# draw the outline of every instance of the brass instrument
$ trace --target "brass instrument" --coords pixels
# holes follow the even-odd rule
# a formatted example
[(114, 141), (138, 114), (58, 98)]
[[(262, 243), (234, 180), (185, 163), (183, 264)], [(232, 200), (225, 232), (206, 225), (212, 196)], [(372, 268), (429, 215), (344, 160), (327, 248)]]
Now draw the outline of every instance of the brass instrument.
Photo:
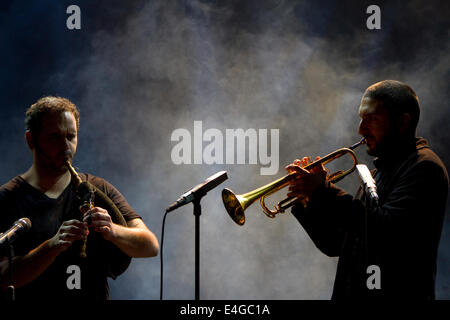
[[(79, 209), (83, 215), (88, 211), (94, 208), (94, 192), (87, 184), (83, 184), (82, 180), (71, 164), (70, 160), (66, 160), (66, 165), (72, 177), (72, 181), (75, 185), (77, 189), (77, 192), (82, 200), (82, 204)], [(80, 250), (80, 257), (85, 258), (87, 257), (86, 251), (87, 239), (87, 235), (83, 240)]]
[[(289, 173), (283, 177), (268, 184), (247, 193), (237, 195), (229, 189), (225, 188), (222, 192), (222, 199), (225, 207), (228, 213), (235, 223), (242, 226), (245, 222), (245, 218), (244, 211), (255, 201), (260, 198), (260, 203), (264, 212), (268, 217), (273, 218), (279, 213), (283, 213), (288, 208), (300, 200), (294, 197), (289, 197), (281, 201), (275, 206), (275, 210), (271, 210), (266, 206), (264, 201), (266, 197), (289, 185), (290, 181), (296, 177), (297, 173)], [(332, 182), (337, 182), (354, 171), (358, 162), (356, 155), (353, 150), (360, 145), (366, 143), (364, 138), (348, 148), (341, 148), (303, 167), (306, 170), (318, 165), (324, 165), (347, 154), (353, 159), (353, 166), (346, 170), (339, 170), (327, 176), (327, 181)]]

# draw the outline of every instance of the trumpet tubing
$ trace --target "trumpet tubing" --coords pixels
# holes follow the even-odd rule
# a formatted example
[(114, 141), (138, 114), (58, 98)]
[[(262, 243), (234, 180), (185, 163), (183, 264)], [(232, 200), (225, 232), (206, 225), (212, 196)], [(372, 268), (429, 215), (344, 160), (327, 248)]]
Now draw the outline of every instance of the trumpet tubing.
[[(225, 188), (222, 192), (222, 199), (227, 212), (236, 224), (241, 225), (245, 224), (245, 216), (244, 211), (258, 199), (264, 212), (268, 217), (273, 218), (279, 213), (283, 213), (288, 208), (295, 204), (298, 198), (287, 198), (281, 201), (275, 206), (275, 210), (270, 210), (265, 204), (265, 198), (270, 195), (284, 188), (289, 185), (290, 181), (296, 177), (296, 173), (289, 173), (281, 178), (261, 187), (244, 194), (240, 194), (236, 195), (232, 190)], [(328, 175), (327, 180), (331, 182), (338, 182), (346, 176), (354, 171), (358, 162), (356, 155), (353, 150), (360, 145), (365, 143), (365, 139), (363, 139), (348, 148), (342, 148), (335, 151), (318, 160), (307, 165), (303, 168), (307, 170), (319, 165), (325, 165), (345, 155), (350, 155), (353, 161), (353, 166), (346, 170), (340, 170), (332, 174)]]

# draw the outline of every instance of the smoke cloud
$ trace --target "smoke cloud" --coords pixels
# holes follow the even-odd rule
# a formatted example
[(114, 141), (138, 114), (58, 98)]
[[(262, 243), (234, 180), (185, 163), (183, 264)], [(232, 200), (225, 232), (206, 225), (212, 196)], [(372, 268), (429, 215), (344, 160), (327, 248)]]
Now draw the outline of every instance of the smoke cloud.
[[(229, 218), (222, 204), (220, 191), (224, 186), (242, 194), (284, 175), (284, 166), (298, 157), (322, 155), (358, 141), (358, 108), (362, 93), (370, 84), (385, 79), (397, 79), (412, 86), (420, 98), (422, 111), (418, 134), (425, 137), (446, 164), (450, 163), (449, 142), (445, 135), (450, 111), (448, 87), (449, 45), (448, 4), (443, 1), (433, 5), (411, 0), (406, 6), (397, 1), (379, 2), (382, 14), (381, 30), (367, 30), (365, 10), (371, 3), (344, 1), (295, 1), (281, 0), (247, 1), (133, 1), (131, 5), (122, 1), (78, 1), (82, 14), (82, 30), (70, 32), (65, 26), (67, 1), (31, 1), (26, 5), (17, 1), (6, 2), (1, 9), (0, 35), (8, 47), (0, 54), (6, 70), (1, 76), (1, 150), (9, 150), (3, 158), (0, 176), (4, 182), (26, 170), (31, 161), (23, 139), (23, 117), (26, 107), (42, 96), (49, 94), (66, 96), (80, 107), (79, 148), (74, 162), (82, 171), (104, 177), (119, 189), (160, 240), (164, 209), (185, 191), (220, 170), (228, 170), (229, 180), (202, 199), (201, 234), (201, 299), (330, 299), (337, 261), (319, 252), (290, 212), (269, 221), (256, 203), (246, 211), (247, 223), (240, 228)], [(192, 131), (195, 120), (202, 121), (204, 130), (214, 128), (224, 133), (226, 129), (280, 129), (279, 173), (271, 177), (260, 175), (260, 164), (175, 165), (171, 160), (171, 133), (179, 127)], [(194, 295), (194, 218), (191, 204), (169, 214), (166, 220), (164, 251), (164, 299), (192, 299)], [(110, 285), (112, 299), (159, 299), (159, 258), (134, 259), (129, 269)], [(437, 284), (437, 298), (449, 299), (450, 226), (447, 218), (440, 249)], [(357, 177), (350, 177), (339, 184), (352, 194), (358, 187)], [(359, 149), (360, 161), (372, 166), (371, 158)]]

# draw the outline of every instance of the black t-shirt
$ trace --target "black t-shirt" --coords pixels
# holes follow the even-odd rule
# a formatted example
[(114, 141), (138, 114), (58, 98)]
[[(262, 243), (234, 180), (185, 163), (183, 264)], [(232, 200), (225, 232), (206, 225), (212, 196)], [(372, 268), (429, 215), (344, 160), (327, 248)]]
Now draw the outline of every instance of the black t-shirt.
[[(32, 282), (21, 288), (16, 288), (16, 299), (71, 299), (75, 298), (90, 299), (107, 299), (109, 295), (107, 277), (115, 277), (108, 267), (108, 250), (120, 250), (109, 242), (104, 240), (101, 235), (91, 230), (87, 244), (87, 258), (80, 258), (79, 255), (81, 242), (75, 242), (65, 251), (60, 254), (44, 273)], [(82, 220), (82, 215), (79, 209), (80, 201), (77, 197), (75, 187), (70, 183), (57, 199), (50, 198), (30, 185), (22, 177), (18, 176), (0, 187), (0, 232), (4, 232), (11, 227), (16, 220), (25, 217), (29, 218), (32, 224), (31, 229), (13, 243), (14, 252), (16, 256), (24, 255), (55, 235), (63, 222), (72, 219)], [(88, 181), (108, 196), (121, 212), (126, 222), (140, 217), (131, 207), (121, 193), (113, 186), (102, 178), (86, 174), (80, 174), (83, 181)], [(76, 274), (81, 275), (81, 289), (73, 288), (73, 284), (68, 286), (67, 282), (76, 283), (71, 277)], [(1, 252), (1, 256), (5, 256), (6, 252)]]

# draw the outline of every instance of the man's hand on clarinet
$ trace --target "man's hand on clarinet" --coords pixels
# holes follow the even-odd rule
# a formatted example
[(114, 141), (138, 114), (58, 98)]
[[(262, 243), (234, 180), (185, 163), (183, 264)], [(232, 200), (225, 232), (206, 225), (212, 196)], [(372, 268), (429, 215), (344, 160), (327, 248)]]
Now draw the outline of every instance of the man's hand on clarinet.
[[(308, 170), (304, 169), (305, 166), (311, 163), (311, 157), (305, 157), (301, 160), (297, 159), (291, 164), (284, 168), (290, 173), (297, 173), (297, 177), (291, 180), (287, 195), (289, 197), (295, 197), (301, 199), (304, 205), (308, 200), (311, 195), (319, 186), (324, 185), (326, 181), (327, 171), (322, 164), (314, 166)], [(316, 160), (320, 160), (320, 157), (317, 157)]]
[(90, 224), (88, 226), (93, 228), (95, 232), (100, 232), (105, 240), (111, 240), (114, 236), (114, 231), (115, 225), (112, 220), (107, 210), (100, 207), (95, 207), (90, 210), (84, 213), (83, 221)]
[(59, 252), (65, 251), (75, 241), (84, 239), (89, 233), (88, 229), (87, 224), (75, 219), (73, 220), (64, 221), (58, 230), (54, 237), (52, 237), (49, 241), (50, 246), (59, 250)]

